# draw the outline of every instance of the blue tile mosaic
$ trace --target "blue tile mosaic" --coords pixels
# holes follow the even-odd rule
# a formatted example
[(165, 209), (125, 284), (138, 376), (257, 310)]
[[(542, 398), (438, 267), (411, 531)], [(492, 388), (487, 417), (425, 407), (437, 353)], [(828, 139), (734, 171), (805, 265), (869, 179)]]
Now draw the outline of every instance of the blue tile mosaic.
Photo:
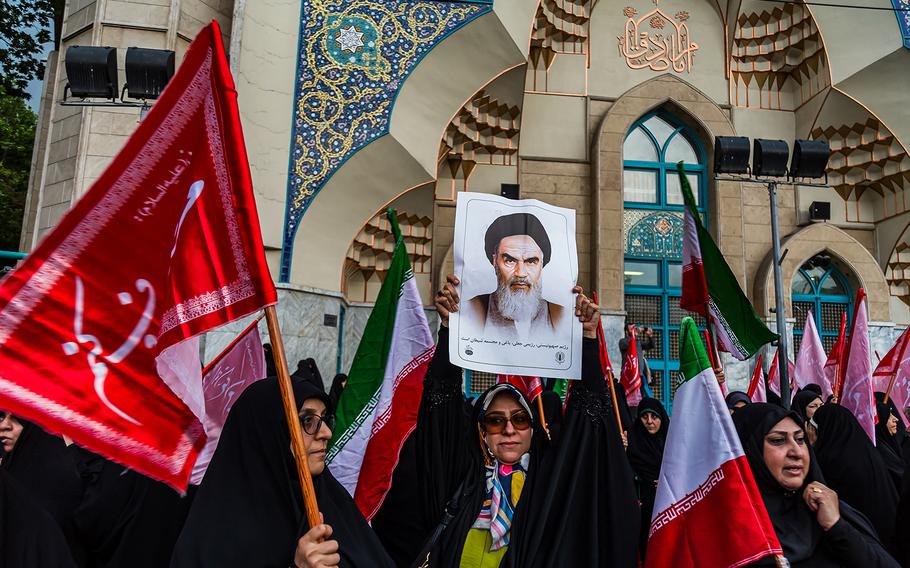
[(895, 10), (895, 14), (897, 18), (900, 29), (904, 47), (910, 50), (910, 0), (892, 0), (892, 4)]
[(492, 9), (493, 0), (454, 1), (398, 0), (302, 0), (286, 209), (279, 280), (285, 282), (289, 280), (294, 238), (307, 207), (338, 168), (360, 149), (388, 132), (391, 113), (397, 94), (409, 74), (426, 54), (453, 32)]

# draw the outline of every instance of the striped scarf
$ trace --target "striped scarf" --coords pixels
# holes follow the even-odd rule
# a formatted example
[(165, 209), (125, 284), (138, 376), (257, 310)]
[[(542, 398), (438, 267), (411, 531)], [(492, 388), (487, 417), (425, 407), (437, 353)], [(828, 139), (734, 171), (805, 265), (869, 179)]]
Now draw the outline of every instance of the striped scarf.
[(486, 466), (486, 497), (481, 508), (479, 516), (471, 527), (477, 529), (490, 530), (492, 538), (492, 545), (489, 551), (495, 551), (509, 545), (510, 535), (510, 529), (515, 508), (521, 495), (525, 480), (530, 457), (530, 453), (525, 453), (517, 464), (508, 465), (497, 462), (492, 465)]

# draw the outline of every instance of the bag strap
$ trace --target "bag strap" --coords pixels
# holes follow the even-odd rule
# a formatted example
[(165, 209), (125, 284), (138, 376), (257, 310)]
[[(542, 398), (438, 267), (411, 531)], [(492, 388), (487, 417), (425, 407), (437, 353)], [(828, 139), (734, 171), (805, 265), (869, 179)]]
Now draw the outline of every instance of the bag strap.
[(431, 535), (412, 564), (412, 568), (428, 568), (430, 554), (441, 535), (455, 517), (460, 507), (463, 496), (463, 491), (465, 484), (465, 480), (463, 478), (452, 497), (446, 505), (443, 516)]

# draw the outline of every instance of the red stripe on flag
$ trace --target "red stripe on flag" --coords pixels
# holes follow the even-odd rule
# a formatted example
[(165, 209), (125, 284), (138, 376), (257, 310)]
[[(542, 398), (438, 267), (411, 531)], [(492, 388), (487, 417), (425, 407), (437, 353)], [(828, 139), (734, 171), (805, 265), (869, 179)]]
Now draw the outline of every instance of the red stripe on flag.
[(368, 521), (378, 512), (390, 487), (393, 472), (398, 462), (402, 446), (416, 426), (419, 405), (422, 396), (423, 380), (435, 350), (435, 344), (423, 352), (402, 370), (405, 372), (396, 378), (397, 385), (388, 411), (376, 419), (371, 437), (364, 456), (354, 496), (355, 503)]
[[(645, 568), (660, 568), (671, 566), (676, 568), (727, 567), (732, 568), (742, 566), (772, 554), (782, 554), (782, 550), (745, 457), (743, 456), (726, 462), (713, 472), (702, 486), (679, 501), (672, 507), (659, 513), (652, 521)], [(719, 534), (718, 519), (723, 519), (723, 528)]]

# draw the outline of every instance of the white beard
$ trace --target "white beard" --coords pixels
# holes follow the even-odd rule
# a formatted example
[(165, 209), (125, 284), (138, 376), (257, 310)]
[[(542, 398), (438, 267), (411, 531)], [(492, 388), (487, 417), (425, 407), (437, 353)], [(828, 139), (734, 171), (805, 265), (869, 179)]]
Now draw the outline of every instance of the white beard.
[[(526, 279), (512, 279), (504, 283), (497, 270), (498, 287), (493, 295), (500, 314), (503, 318), (515, 321), (524, 321), (531, 320), (538, 312), (542, 295), (542, 288), (540, 279), (534, 286)], [(513, 291), (510, 284), (523, 282), (530, 287), (526, 290)]]

